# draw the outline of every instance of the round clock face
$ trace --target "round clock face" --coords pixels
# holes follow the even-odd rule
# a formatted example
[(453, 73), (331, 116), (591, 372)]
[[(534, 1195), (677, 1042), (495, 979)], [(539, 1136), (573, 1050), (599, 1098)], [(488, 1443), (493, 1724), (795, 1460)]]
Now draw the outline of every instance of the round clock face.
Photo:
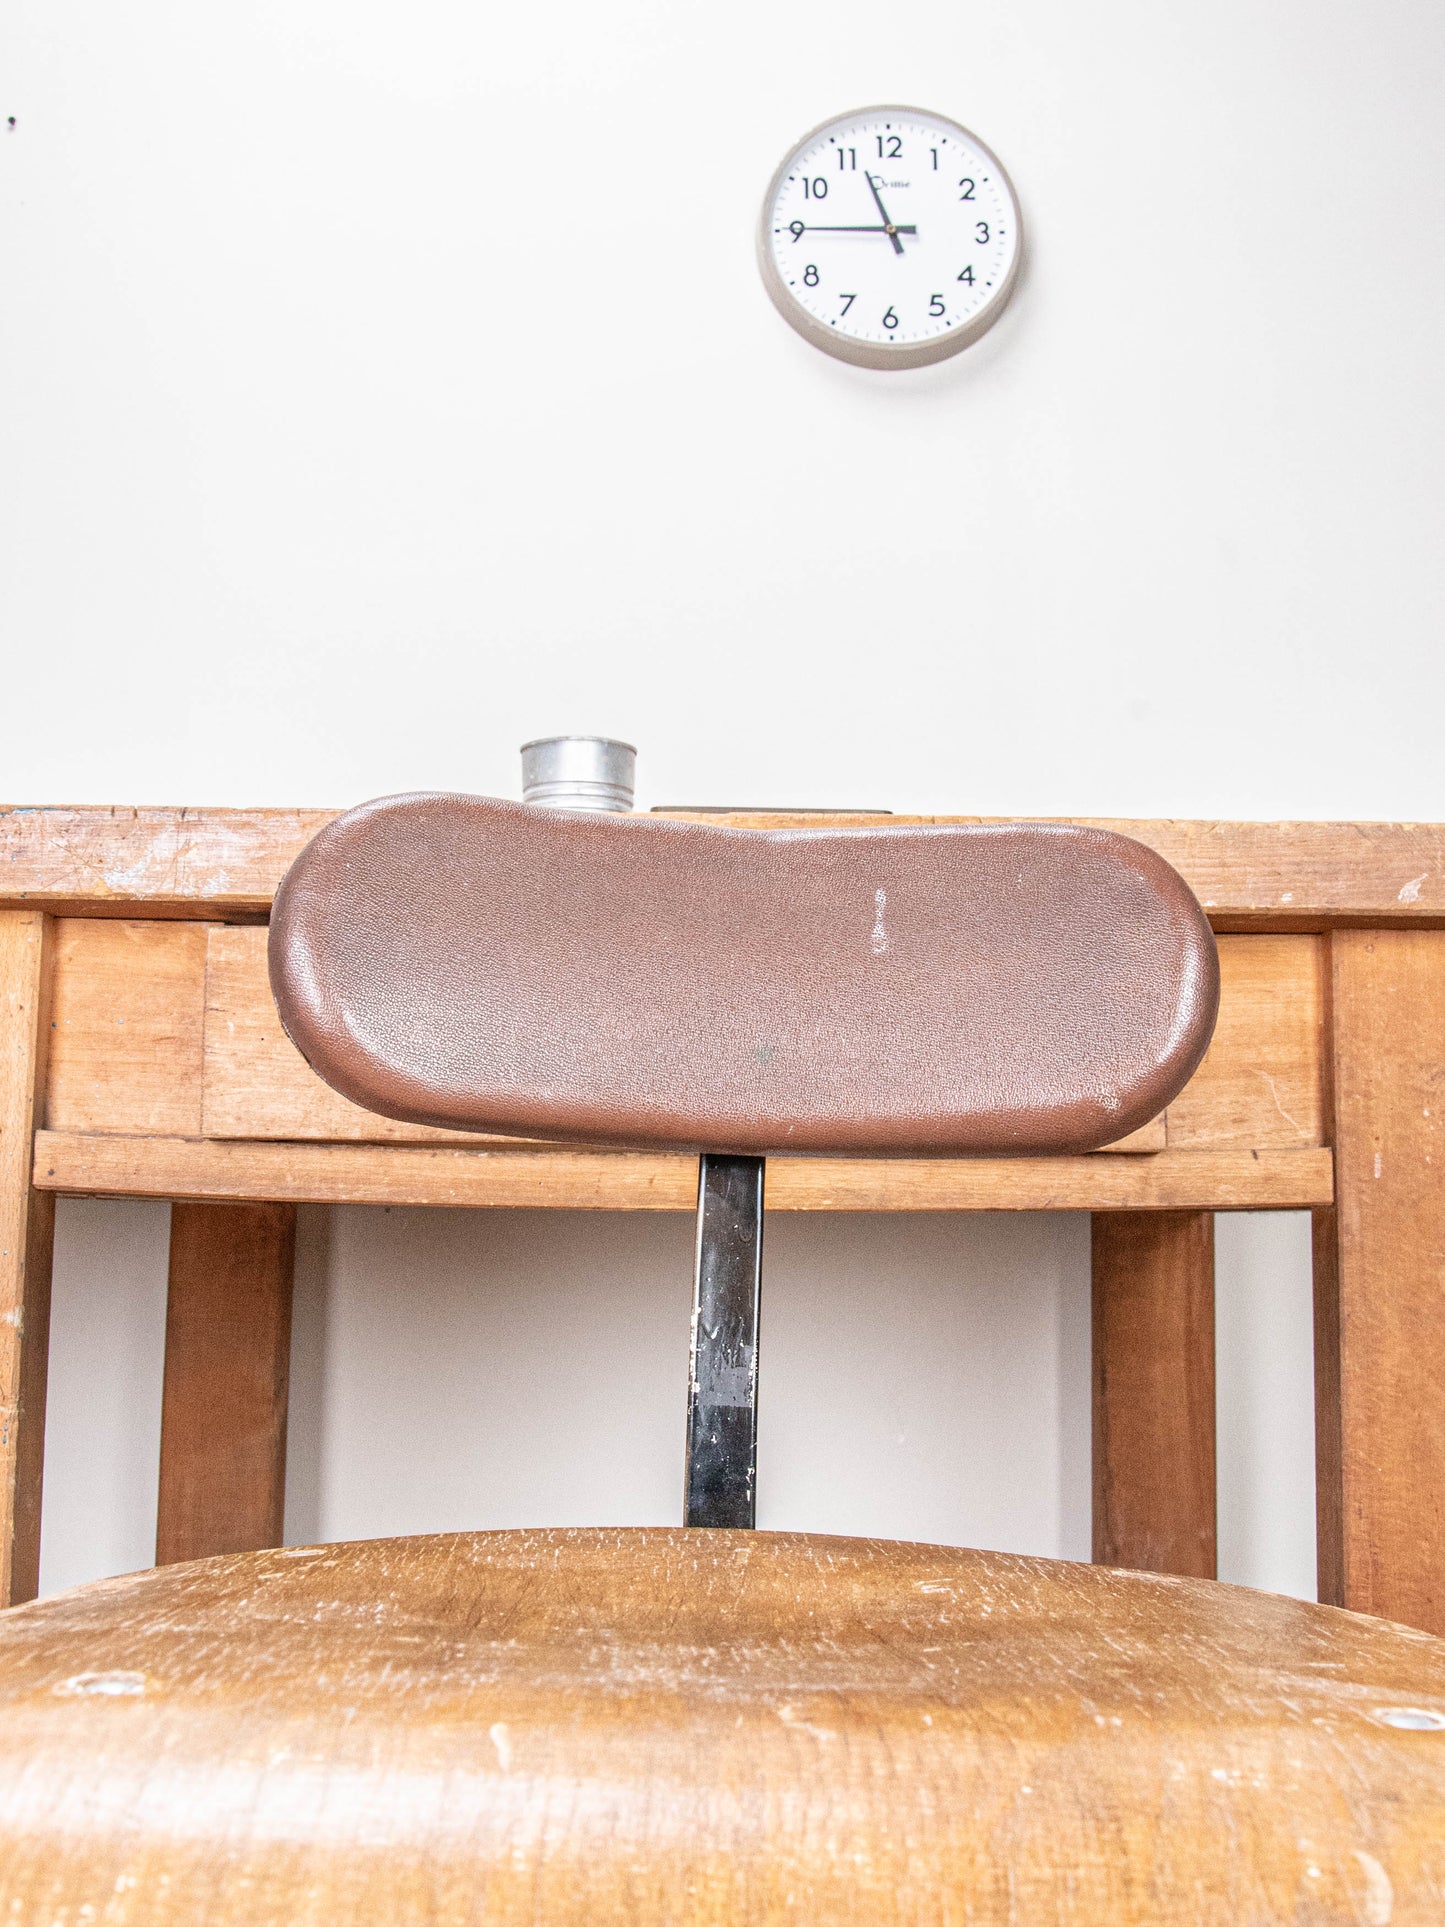
[(757, 243), (767, 291), (782, 314), (809, 342), (845, 360), (874, 368), (915, 366), (943, 359), (977, 339), (998, 318), (1012, 290), (1021, 255), (1021, 221), (1011, 183), (997, 158), (968, 130), (938, 115), (904, 107), (877, 107), (832, 119), (804, 138), (780, 166), (765, 198)]

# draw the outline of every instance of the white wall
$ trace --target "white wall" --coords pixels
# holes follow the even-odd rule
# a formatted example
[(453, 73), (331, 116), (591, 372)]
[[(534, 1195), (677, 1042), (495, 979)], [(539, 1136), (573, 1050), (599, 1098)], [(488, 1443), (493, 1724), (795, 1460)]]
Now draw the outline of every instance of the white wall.
[[(4, 790), (17, 801), (341, 803), (415, 784), (515, 792), (517, 744), (559, 728), (622, 733), (642, 747), (642, 798), (1064, 813), (1438, 817), (1441, 460), (1445, 14), (1429, 0), (1182, 4), (1005, 0), (605, 6), (254, 0), (244, 7), (14, 0), (1, 87), (2, 243)], [(342, 1214), (310, 1224), (299, 1311), (294, 1516), (327, 1533), (529, 1516), (667, 1516), (675, 1498), (685, 1234), (679, 1223)], [(770, 1282), (764, 1504), (772, 1517), (1079, 1550), (1083, 1255), (1076, 1221), (777, 1225)], [(1024, 283), (1000, 327), (955, 363), (892, 378), (841, 366), (805, 347), (766, 305), (750, 255), (758, 196), (787, 143), (828, 113), (884, 97), (934, 106), (978, 128), (1015, 174), (1031, 239)], [(79, 1205), (62, 1212), (46, 1585), (142, 1558), (163, 1213)], [(1296, 1228), (1232, 1225), (1221, 1243), (1221, 1355), (1251, 1370), (1224, 1398), (1225, 1549), (1238, 1576), (1308, 1588), (1299, 1544), (1302, 1257)], [(406, 1446), (381, 1485), (369, 1458), (374, 1399), (393, 1364), (408, 1385)], [(604, 1502), (598, 1441), (620, 1480)]]

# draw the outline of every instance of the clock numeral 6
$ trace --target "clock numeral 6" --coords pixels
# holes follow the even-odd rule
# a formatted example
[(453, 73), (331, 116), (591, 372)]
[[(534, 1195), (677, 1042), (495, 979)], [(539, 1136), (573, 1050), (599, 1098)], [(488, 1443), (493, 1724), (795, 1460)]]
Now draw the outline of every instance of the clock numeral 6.
[(811, 288), (817, 286), (819, 281), (819, 272), (815, 264), (808, 264), (805, 268), (803, 278), (805, 285)]
[(896, 329), (899, 324), (898, 318), (890, 305), (882, 317), (882, 325), (890, 331)]
[(946, 310), (942, 294), (935, 293), (930, 297), (929, 316), (939, 317), (945, 314)]

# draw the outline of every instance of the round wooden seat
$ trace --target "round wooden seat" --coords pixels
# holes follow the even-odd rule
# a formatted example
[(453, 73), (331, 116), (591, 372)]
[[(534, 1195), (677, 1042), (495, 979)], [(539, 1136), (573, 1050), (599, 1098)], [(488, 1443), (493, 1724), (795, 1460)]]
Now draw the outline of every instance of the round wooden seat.
[(732, 1922), (1215, 1923), (1440, 1921), (1445, 1903), (1445, 1642), (1384, 1622), (1221, 1585), (923, 1545), (748, 1532), (553, 1530), (415, 1538), (231, 1556), (100, 1583), (0, 1616), (0, 1917), (8, 1923), (342, 1923)]

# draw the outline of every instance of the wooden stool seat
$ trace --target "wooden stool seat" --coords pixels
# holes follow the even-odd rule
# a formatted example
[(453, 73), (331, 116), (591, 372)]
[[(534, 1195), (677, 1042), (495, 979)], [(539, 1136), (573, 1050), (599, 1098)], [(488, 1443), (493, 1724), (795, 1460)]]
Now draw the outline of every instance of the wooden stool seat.
[(1445, 1888), (1445, 1642), (1386, 1622), (1233, 1587), (992, 1553), (807, 1535), (638, 1529), (483, 1532), (234, 1555), (93, 1584), (0, 1617), (0, 1880), (8, 1923), (358, 1923), (717, 1922), (1189, 1923), (1438, 1921)]

